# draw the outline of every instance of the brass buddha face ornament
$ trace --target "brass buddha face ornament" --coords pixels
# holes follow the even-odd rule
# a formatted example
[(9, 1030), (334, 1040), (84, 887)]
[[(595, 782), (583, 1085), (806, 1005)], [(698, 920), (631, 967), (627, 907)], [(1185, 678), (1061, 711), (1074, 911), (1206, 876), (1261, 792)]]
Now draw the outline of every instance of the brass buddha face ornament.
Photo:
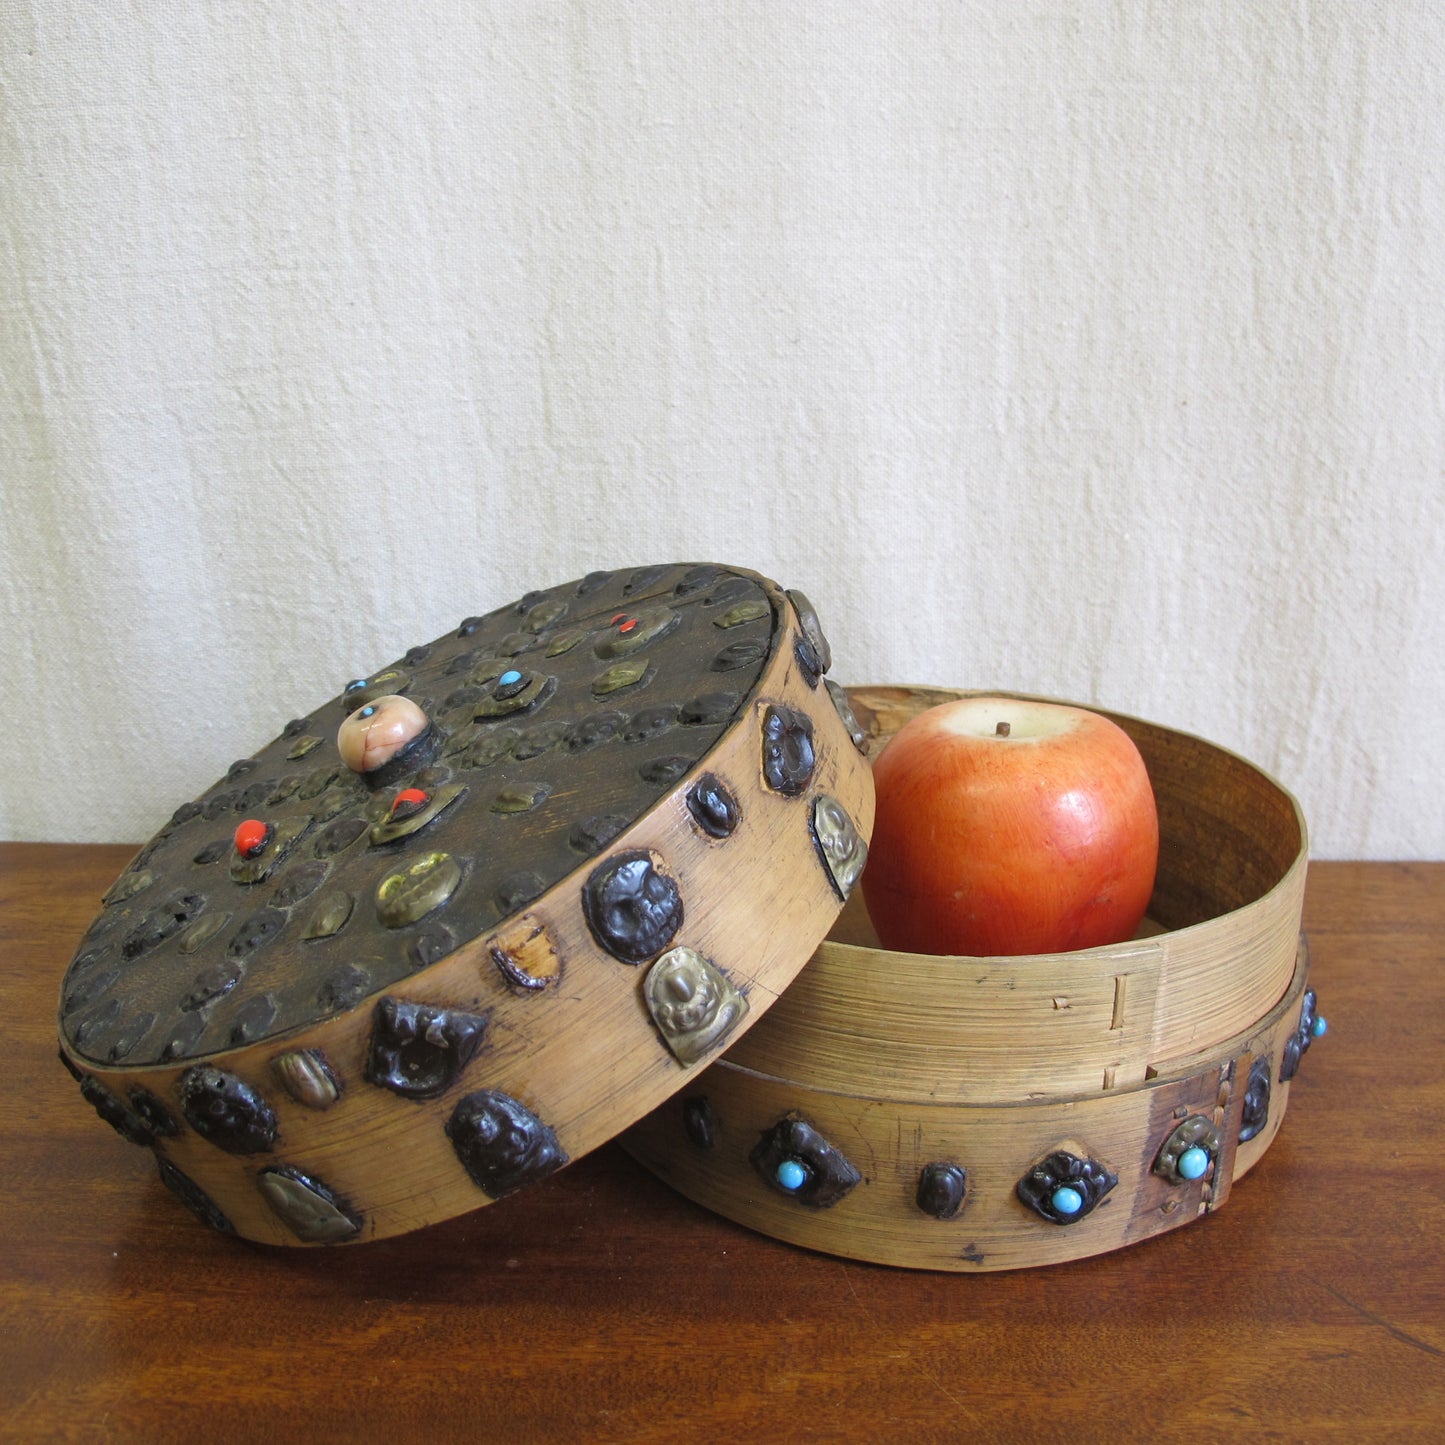
[(696, 950), (678, 946), (663, 954), (648, 972), (644, 990), (647, 1005), (665, 1042), (682, 1064), (692, 1065), (715, 1045), (721, 1042), (747, 1013), (747, 1000), (720, 971)]

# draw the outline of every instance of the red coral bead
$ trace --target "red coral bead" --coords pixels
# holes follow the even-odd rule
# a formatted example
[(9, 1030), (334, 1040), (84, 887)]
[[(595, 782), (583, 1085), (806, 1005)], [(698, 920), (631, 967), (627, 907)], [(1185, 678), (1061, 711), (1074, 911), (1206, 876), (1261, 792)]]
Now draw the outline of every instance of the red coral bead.
[(238, 825), (234, 837), (236, 850), (243, 857), (254, 857), (263, 850), (269, 841), (272, 833), (270, 826), (261, 820), (247, 819)]
[(408, 788), (399, 791), (395, 796), (391, 809), (392, 818), (404, 818), (415, 813), (427, 805), (431, 801), (430, 793), (418, 788)]

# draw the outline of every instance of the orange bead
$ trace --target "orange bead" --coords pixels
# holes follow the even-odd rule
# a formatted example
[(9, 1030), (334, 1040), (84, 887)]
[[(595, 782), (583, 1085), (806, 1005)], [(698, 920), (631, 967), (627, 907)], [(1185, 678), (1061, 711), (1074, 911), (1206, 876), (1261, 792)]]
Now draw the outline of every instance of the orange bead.
[(405, 818), (414, 814), (426, 806), (431, 800), (431, 795), (421, 788), (407, 788), (399, 791), (393, 800), (390, 815), (393, 819)]
[(249, 858), (257, 855), (266, 847), (272, 835), (272, 828), (264, 822), (256, 819), (247, 819), (238, 825), (234, 837), (236, 851), (243, 857)]

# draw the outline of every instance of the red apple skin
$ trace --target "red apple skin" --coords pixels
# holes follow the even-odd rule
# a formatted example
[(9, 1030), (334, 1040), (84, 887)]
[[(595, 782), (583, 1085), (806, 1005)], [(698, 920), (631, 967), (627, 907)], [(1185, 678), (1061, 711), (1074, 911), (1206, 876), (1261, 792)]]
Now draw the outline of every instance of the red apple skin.
[[(904, 952), (990, 956), (1062, 952), (1124, 941), (1134, 936), (1151, 896), (1158, 857), (1158, 813), (1145, 765), (1130, 737), (1112, 721), (1084, 709), (1010, 698), (966, 698), (922, 712), (901, 729), (875, 760), (876, 821), (861, 889), (882, 946)], [(1010, 721), (1009, 736), (995, 734), (995, 721)]]

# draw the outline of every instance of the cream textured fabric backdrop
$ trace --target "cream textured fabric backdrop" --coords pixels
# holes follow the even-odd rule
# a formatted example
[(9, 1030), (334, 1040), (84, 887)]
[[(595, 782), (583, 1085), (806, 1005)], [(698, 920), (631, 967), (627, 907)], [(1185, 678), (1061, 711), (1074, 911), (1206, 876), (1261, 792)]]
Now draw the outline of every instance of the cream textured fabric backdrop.
[(442, 3), (0, 0), (0, 623), (5, 647), (0, 837), (138, 840), (296, 713), (464, 616), (600, 566), (690, 558), (749, 564), (811, 594), (831, 634), (840, 679), (1007, 687), (1092, 701), (1203, 734), (1260, 762), (1302, 797), (1318, 856), (1445, 857), (1445, 147), (1445, 25), (1437, 5), (1037, 3)]

